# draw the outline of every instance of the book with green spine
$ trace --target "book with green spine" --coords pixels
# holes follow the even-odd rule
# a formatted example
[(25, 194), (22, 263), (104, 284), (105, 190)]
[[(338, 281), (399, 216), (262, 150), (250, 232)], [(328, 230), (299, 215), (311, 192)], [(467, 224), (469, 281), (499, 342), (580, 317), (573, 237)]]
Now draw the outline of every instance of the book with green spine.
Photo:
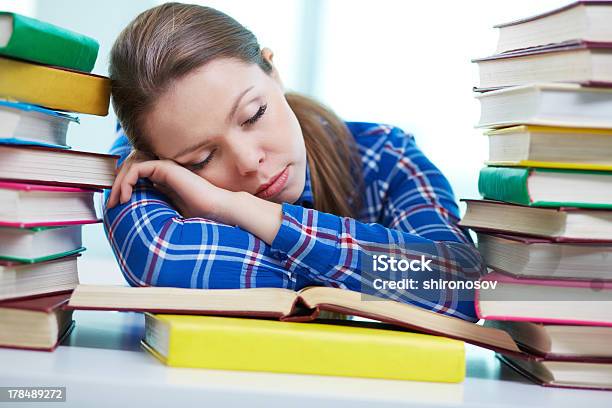
[(99, 48), (98, 42), (94, 39), (42, 21), (14, 13), (0, 11), (0, 55), (26, 60), (43, 64), (50, 65), (91, 73), (96, 60)]
[(484, 198), (494, 200), (530, 206), (543, 207), (562, 207), (601, 208), (612, 209), (612, 172), (562, 169), (507, 167), (486, 167), (481, 169), (478, 184), (480, 193)]

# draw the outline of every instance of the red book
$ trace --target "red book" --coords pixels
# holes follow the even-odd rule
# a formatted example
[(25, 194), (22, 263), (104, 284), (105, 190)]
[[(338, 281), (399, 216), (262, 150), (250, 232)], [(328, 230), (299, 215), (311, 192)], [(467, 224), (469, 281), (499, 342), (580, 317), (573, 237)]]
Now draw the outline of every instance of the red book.
[(585, 281), (541, 279), (519, 279), (497, 272), (492, 272), (480, 279), (481, 287), (475, 291), (475, 304), (478, 317), (482, 319), (495, 320), (524, 321), (573, 325), (612, 326), (612, 282), (606, 282), (599, 280)]
[(612, 270), (609, 265), (612, 258), (612, 243), (561, 243), (546, 239), (515, 235), (509, 235), (481, 232), (477, 232), (478, 248), (488, 266), (498, 271), (520, 278), (564, 279), (587, 280), (599, 279), (612, 281)]
[(71, 291), (78, 285), (77, 257), (81, 254), (77, 254), (47, 261), (32, 263), (25, 263), (0, 260), (0, 301), (4, 300), (46, 295)]
[(499, 31), (499, 39), (497, 49), (498, 53), (507, 52), (513, 50), (564, 42), (574, 40), (583, 40), (597, 42), (612, 41), (612, 27), (609, 23), (612, 13), (612, 1), (579, 1), (536, 15), (495, 26)]
[(22, 228), (31, 227), (71, 225), (95, 223), (100, 222), (95, 210), (94, 201), (94, 194), (101, 190), (96, 190), (76, 188), (0, 181), (0, 226), (17, 227)]
[(0, 347), (49, 351), (53, 351), (69, 333), (74, 325), (71, 311), (61, 309), (69, 301), (70, 293), (20, 300), (14, 300), (0, 302)]

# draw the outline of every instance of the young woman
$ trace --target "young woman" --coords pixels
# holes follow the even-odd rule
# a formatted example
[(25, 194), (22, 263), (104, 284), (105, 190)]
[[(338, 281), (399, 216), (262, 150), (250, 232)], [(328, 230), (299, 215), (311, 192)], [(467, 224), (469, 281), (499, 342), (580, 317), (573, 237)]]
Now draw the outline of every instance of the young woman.
[[(129, 284), (201, 288), (283, 287), (298, 290), (309, 285), (325, 285), (359, 291), (373, 284), (364, 276), (373, 252), (414, 256), (422, 246), (434, 245), (438, 250), (432, 273), (415, 274), (414, 278), (475, 279), (483, 272), (482, 264), (467, 235), (457, 226), (459, 212), (449, 183), (417, 147), (413, 137), (392, 126), (368, 123), (346, 123), (318, 103), (300, 95), (285, 93), (270, 49), (261, 49), (253, 34), (232, 18), (214, 9), (170, 2), (142, 13), (122, 31), (111, 52), (112, 103), (119, 120), (118, 137), (111, 151), (121, 156), (121, 166), (106, 205), (104, 219), (107, 236)], [(389, 297), (464, 319), (475, 320), (472, 292), (446, 289), (427, 293), (418, 290), (390, 293)]]

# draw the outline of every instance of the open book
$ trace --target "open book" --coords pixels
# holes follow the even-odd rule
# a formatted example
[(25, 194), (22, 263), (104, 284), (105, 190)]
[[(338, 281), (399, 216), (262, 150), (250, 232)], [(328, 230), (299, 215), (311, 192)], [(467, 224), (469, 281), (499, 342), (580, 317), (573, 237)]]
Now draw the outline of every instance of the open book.
[(133, 287), (90, 285), (78, 285), (73, 294), (66, 308), (71, 309), (136, 311), (158, 313), (214, 315), (273, 318), (285, 321), (305, 322), (315, 320), (323, 310), (376, 320), (412, 330), (461, 340), (507, 354), (528, 356), (527, 352), (522, 351), (508, 333), (498, 329), (484, 327), (459, 319), (428, 311), (415, 306), (365, 295), (358, 292), (328, 287), (309, 287), (297, 292), (288, 289), (276, 288), (230, 289), (189, 289), (162, 287)]

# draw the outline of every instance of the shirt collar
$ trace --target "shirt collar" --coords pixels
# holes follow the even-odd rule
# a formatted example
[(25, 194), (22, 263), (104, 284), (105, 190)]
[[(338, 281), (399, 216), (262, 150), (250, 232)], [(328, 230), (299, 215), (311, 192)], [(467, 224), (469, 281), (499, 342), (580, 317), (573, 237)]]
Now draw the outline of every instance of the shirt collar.
[(305, 180), (304, 189), (301, 195), (297, 200), (295, 204), (302, 206), (306, 208), (314, 208), (314, 199), (312, 189), (310, 173), (308, 157), (306, 157), (306, 163)]

